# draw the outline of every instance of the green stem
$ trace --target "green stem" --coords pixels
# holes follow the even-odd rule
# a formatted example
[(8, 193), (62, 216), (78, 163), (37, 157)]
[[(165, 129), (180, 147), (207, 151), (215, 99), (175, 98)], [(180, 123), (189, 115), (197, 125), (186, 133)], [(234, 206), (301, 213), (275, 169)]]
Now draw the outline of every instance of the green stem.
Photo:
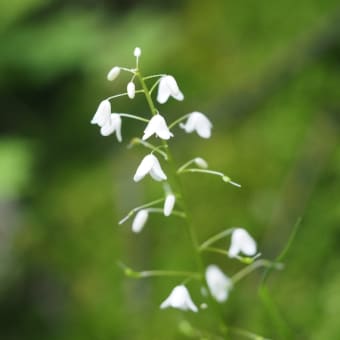
[(151, 97), (150, 93), (142, 76), (139, 70), (136, 71), (136, 76), (137, 76), (144, 91), (145, 96), (151, 111), (152, 115), (156, 115), (158, 111), (157, 110), (155, 107)]
[[(106, 100), (111, 100), (119, 97), (128, 96), (128, 93), (126, 92), (124, 93), (123, 93), (111, 96), (106, 98)], [(135, 93), (142, 93), (145, 91), (143, 90), (136, 90)]]
[(228, 236), (233, 232), (234, 228), (230, 228), (230, 229), (223, 230), (223, 231), (211, 237), (204, 242), (200, 245), (199, 249), (202, 250), (207, 247), (223, 238)]
[(249, 339), (258, 340), (271, 340), (269, 339), (249, 331), (238, 328), (233, 327), (229, 327), (230, 332), (243, 336)]
[(191, 113), (189, 113), (179, 118), (173, 122), (169, 125), (169, 129), (173, 128), (175, 126), (184, 120), (188, 117), (189, 117)]
[(149, 121), (148, 119), (141, 117), (125, 113), (119, 113), (120, 116), (133, 119), (148, 123)]

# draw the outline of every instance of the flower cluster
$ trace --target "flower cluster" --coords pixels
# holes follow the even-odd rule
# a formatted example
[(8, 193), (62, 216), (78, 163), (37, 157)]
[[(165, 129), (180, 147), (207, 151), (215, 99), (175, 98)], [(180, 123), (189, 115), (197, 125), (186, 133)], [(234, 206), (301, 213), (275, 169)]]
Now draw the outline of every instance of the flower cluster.
[[(154, 181), (162, 183), (164, 190), (163, 197), (142, 205), (131, 210), (119, 223), (123, 223), (133, 216), (132, 229), (133, 233), (140, 233), (148, 221), (150, 213), (160, 213), (167, 217), (172, 215), (186, 218), (186, 212), (182, 210), (176, 210), (177, 199), (181, 199), (181, 194), (172, 189), (174, 184), (168, 179), (174, 176), (168, 176), (157, 156), (161, 156), (161, 161), (168, 162), (169, 158), (167, 141), (174, 137), (173, 130), (177, 125), (187, 133), (195, 132), (203, 139), (211, 138), (212, 124), (205, 114), (195, 111), (185, 114), (180, 118), (168, 124), (164, 116), (155, 106), (152, 96), (154, 90), (158, 89), (156, 100), (159, 104), (165, 104), (171, 97), (178, 101), (184, 100), (184, 96), (173, 75), (161, 74), (143, 77), (140, 70), (139, 62), (142, 52), (138, 46), (134, 51), (136, 62), (135, 68), (129, 68), (114, 66), (106, 76), (109, 81), (115, 80), (122, 71), (129, 73), (131, 77), (126, 86), (126, 92), (107, 98), (100, 103), (90, 123), (99, 125), (101, 135), (108, 136), (115, 133), (118, 141), (122, 141), (121, 127), (123, 118), (135, 119), (145, 124), (141, 138), (134, 138), (132, 144), (140, 144), (149, 150), (138, 165), (133, 178), (133, 182), (139, 182), (149, 175)], [(201, 256), (201, 252), (208, 251), (218, 252), (247, 263), (252, 263), (258, 256), (256, 242), (245, 229), (241, 228), (227, 229), (199, 245), (194, 244), (197, 251), (196, 256)], [(220, 303), (225, 302), (236, 281), (235, 277), (228, 277), (217, 265), (211, 264), (206, 267), (204, 273), (198, 274), (188, 274), (189, 278), (197, 278), (205, 282), (204, 284), (208, 289), (212, 298)], [(128, 113), (111, 113), (111, 100), (123, 96), (134, 99), (137, 93), (145, 96), (151, 112), (151, 117), (140, 116)], [(173, 288), (170, 294), (161, 305), (162, 309), (171, 307), (186, 311), (197, 312), (199, 309), (193, 301), (187, 287), (182, 283)], [(209, 169), (207, 161), (200, 157), (195, 157), (179, 167), (174, 175), (179, 175), (185, 173), (201, 173), (215, 175), (221, 177), (223, 181), (239, 187), (241, 186), (221, 172)], [(222, 238), (231, 235), (229, 250), (224, 249), (212, 248), (211, 245)], [(134, 272), (134, 277), (143, 277), (154, 274), (151, 270), (138, 275)], [(160, 140), (161, 145), (155, 145), (149, 142), (152, 138), (156, 142)], [(155, 80), (149, 90), (147, 82), (151, 80)], [(136, 87), (136, 79), (141, 87)], [(159, 276), (163, 271), (155, 271)], [(132, 273), (129, 269), (126, 273)], [(200, 306), (206, 306), (205, 302)]]

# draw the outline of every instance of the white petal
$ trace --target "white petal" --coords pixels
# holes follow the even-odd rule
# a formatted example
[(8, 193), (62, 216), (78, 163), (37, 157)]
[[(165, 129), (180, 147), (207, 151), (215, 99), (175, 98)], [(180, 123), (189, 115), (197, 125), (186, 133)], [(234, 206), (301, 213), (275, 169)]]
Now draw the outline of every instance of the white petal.
[(171, 93), (170, 94), (170, 90), (166, 83), (166, 76), (162, 76), (164, 77), (161, 77), (158, 88), (157, 100), (160, 104), (164, 104), (168, 99)]
[(164, 207), (163, 212), (164, 210), (164, 215), (167, 216), (171, 215), (172, 210), (173, 210), (175, 203), (175, 195), (171, 194), (168, 194), (166, 197), (164, 205)]
[(197, 306), (194, 304), (187, 289), (184, 285), (179, 285), (174, 288), (167, 299), (161, 304), (160, 308), (163, 309), (169, 307), (171, 307), (186, 311), (187, 310), (191, 310), (195, 312), (199, 311), (198, 310)]
[(144, 131), (144, 134), (142, 139), (145, 140), (152, 136), (154, 134), (155, 134), (162, 139), (167, 140), (171, 137), (174, 135), (170, 132), (170, 131), (163, 116), (159, 115), (161, 114), (155, 114), (148, 123)]
[(144, 178), (146, 174), (148, 174), (151, 170), (154, 165), (155, 159), (157, 160), (156, 157), (151, 154), (145, 156), (142, 161), (138, 167), (134, 176), (134, 181), (137, 182)]
[(159, 181), (166, 180), (167, 178), (167, 177), (163, 171), (158, 160), (155, 156), (151, 155), (152, 156), (154, 157), (153, 164), (152, 169), (151, 167), (150, 174), (151, 176), (154, 180)]
[(114, 132), (115, 128), (111, 121), (111, 117), (110, 120), (108, 123), (101, 127), (100, 132), (101, 135), (104, 136), (108, 136), (112, 134)]
[(187, 122), (184, 124), (180, 124), (180, 127), (184, 129), (187, 133), (190, 133), (194, 131), (196, 127), (197, 121), (197, 116), (191, 113), (189, 117), (188, 118)]
[(107, 75), (107, 79), (110, 81), (112, 81), (118, 77), (120, 73), (120, 67), (115, 66), (115, 67), (112, 68)]
[(101, 127), (102, 127), (108, 123), (110, 119), (111, 109), (111, 105), (109, 101), (107, 100), (103, 100), (99, 105), (95, 114), (92, 120), (91, 119), (91, 124), (96, 124)]
[(136, 233), (139, 233), (143, 228), (148, 218), (148, 211), (146, 210), (140, 210), (136, 215), (133, 221), (132, 226), (132, 231)]
[(231, 279), (224, 274), (216, 265), (209, 265), (206, 270), (206, 271), (205, 275), (208, 286), (212, 296), (219, 302), (223, 302), (227, 300), (229, 293), (229, 291), (232, 287), (232, 283)]
[(131, 100), (132, 99), (135, 97), (135, 84), (133, 82), (129, 82), (127, 86), (127, 90), (128, 96)]
[(244, 228), (236, 228), (233, 232), (231, 238), (231, 245), (229, 251), (228, 250), (229, 257), (234, 257), (238, 255), (238, 253), (242, 252), (244, 254), (248, 256), (252, 256), (256, 254), (257, 250), (256, 242), (255, 241)]
[(122, 141), (121, 128), (121, 118), (119, 114), (111, 114), (111, 121), (112, 125), (114, 125), (116, 133), (117, 140), (120, 142)]
[(134, 50), (134, 56), (136, 57), (140, 57), (142, 52), (140, 48), (138, 47), (137, 46)]

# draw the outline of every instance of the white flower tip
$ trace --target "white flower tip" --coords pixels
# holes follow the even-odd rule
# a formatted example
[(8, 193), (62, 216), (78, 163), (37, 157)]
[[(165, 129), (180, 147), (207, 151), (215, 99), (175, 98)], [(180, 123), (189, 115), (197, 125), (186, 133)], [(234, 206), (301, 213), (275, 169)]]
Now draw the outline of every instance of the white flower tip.
[(112, 81), (116, 79), (120, 73), (120, 67), (116, 66), (112, 68), (107, 75), (107, 79), (110, 81)]
[(230, 247), (228, 251), (228, 254), (230, 258), (237, 257), (239, 253), (242, 253), (248, 256), (253, 256), (256, 254), (257, 250), (257, 246), (255, 241), (245, 229), (241, 228), (236, 228), (233, 232), (231, 236), (231, 243)]
[(186, 311), (190, 310), (194, 312), (198, 312), (198, 308), (197, 307), (193, 302), (189, 293), (188, 289), (183, 285), (177, 285), (172, 291), (167, 299), (161, 304), (160, 308), (162, 309), (166, 308), (171, 307)]
[(164, 215), (166, 216), (170, 216), (174, 207), (175, 203), (175, 195), (171, 194), (168, 194), (166, 197), (164, 205)]
[(208, 168), (208, 164), (203, 158), (197, 157), (194, 161), (195, 163), (199, 168), (206, 169)]
[(91, 124), (96, 124), (101, 127), (102, 127), (107, 124), (110, 120), (111, 109), (111, 105), (109, 101), (110, 100), (104, 100), (102, 101), (101, 101), (91, 121)]
[(136, 233), (139, 233), (143, 228), (148, 218), (148, 211), (144, 209), (139, 211), (138, 211), (132, 225), (132, 231)]
[(133, 53), (136, 58), (137, 56), (137, 58), (141, 56), (141, 52), (142, 54), (141, 48), (137, 47), (134, 49), (134, 53)]
[(229, 292), (232, 287), (232, 283), (231, 279), (227, 276), (220, 270), (218, 266), (214, 265), (209, 265), (206, 270), (206, 271), (205, 275), (207, 284), (211, 294), (214, 298), (215, 300), (219, 302), (223, 302), (227, 300), (229, 293)]
[(135, 97), (135, 85), (132, 81), (128, 83), (127, 88), (127, 93), (129, 98), (132, 99)]

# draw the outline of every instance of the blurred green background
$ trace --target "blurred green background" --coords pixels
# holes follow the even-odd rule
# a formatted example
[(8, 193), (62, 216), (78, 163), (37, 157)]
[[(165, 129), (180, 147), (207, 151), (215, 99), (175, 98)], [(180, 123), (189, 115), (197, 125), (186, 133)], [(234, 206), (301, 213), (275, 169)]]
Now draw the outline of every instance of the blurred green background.
[[(129, 139), (142, 134), (140, 122), (123, 120), (123, 144), (118, 144), (114, 136), (101, 137), (97, 128), (89, 124), (99, 102), (107, 96), (123, 91), (129, 78), (123, 74), (113, 84), (105, 80), (106, 73), (114, 65), (133, 67), (133, 48), (140, 45), (143, 52), (141, 61), (144, 74), (169, 73), (175, 76), (186, 98), (183, 104), (172, 100), (160, 108), (168, 121), (195, 110), (205, 112), (214, 123), (213, 136), (207, 140), (175, 130), (176, 137), (170, 143), (178, 165), (195, 156), (206, 158), (212, 168), (223, 171), (242, 184), (241, 190), (222, 183), (217, 177), (183, 175), (183, 182), (193, 219), (201, 241), (224, 228), (243, 225), (255, 236), (264, 257), (274, 259), (285, 246), (298, 217), (304, 217), (285, 259), (285, 269), (270, 276), (268, 284), (271, 300), (260, 298), (257, 291), (261, 277), (261, 270), (241, 281), (221, 308), (227, 324), (246, 329), (273, 339), (340, 339), (339, 316), (340, 310), (340, 186), (338, 174), (340, 170), (339, 124), (340, 100), (340, 4), (334, 0), (227, 1), (223, 0), (150, 1), (118, 0), (13, 0), (0, 2), (0, 94), (1, 102), (0, 179), (0, 339), (185, 339), (178, 328), (179, 321), (186, 319), (194, 326), (209, 328), (213, 317), (208, 309), (195, 315), (174, 310), (160, 311), (158, 307), (179, 280), (163, 278), (134, 281), (125, 277), (116, 262), (120, 260), (136, 269), (192, 269), (194, 261), (183, 222), (175, 217), (152, 216), (141, 234), (132, 234), (130, 222), (118, 227), (116, 222), (132, 208), (162, 195), (161, 187), (148, 179), (135, 185), (132, 180), (134, 172), (145, 152), (142, 148), (126, 149)], [(143, 98), (134, 100), (120, 99), (112, 105), (114, 112), (147, 113), (147, 107)], [(206, 255), (206, 264), (217, 263), (229, 276), (243, 267), (218, 255)], [(194, 300), (200, 300), (198, 286), (191, 289)], [(233, 334), (230, 339), (244, 339)]]

